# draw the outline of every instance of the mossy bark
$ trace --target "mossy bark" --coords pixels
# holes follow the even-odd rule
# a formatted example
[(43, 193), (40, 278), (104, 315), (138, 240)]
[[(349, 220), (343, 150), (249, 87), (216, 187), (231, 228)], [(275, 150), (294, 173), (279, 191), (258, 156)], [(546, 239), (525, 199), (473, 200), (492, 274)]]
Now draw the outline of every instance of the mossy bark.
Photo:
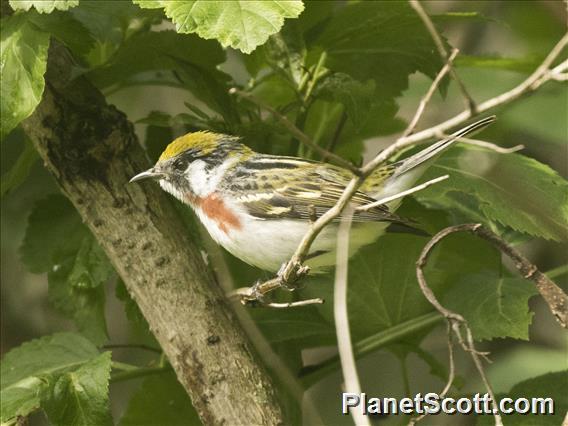
[(71, 61), (64, 48), (55, 45), (50, 48), (45, 93), (34, 114), (23, 123), (23, 127), (66, 196), (70, 199), (105, 251), (136, 301), (191, 399), (204, 424), (249, 425), (273, 425), (283, 423), (282, 412), (271, 380), (252, 352), (251, 347), (193, 241), (189, 238), (170, 198), (154, 183), (128, 184), (129, 178), (150, 166), (125, 115), (107, 103), (101, 93), (84, 78), (71, 78)]

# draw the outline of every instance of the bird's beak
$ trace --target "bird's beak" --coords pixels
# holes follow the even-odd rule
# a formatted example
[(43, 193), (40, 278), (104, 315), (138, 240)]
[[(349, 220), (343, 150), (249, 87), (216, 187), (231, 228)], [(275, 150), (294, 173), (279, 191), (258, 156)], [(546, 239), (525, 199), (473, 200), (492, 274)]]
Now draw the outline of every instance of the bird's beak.
[(162, 173), (157, 171), (153, 168), (149, 169), (134, 176), (134, 177), (130, 179), (130, 183), (138, 181), (149, 178), (154, 178), (154, 179), (163, 177), (165, 175)]

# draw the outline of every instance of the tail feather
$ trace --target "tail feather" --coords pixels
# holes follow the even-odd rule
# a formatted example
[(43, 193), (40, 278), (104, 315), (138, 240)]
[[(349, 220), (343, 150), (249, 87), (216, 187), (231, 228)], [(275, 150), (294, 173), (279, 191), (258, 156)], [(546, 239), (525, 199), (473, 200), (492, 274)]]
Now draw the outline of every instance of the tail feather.
[[(399, 193), (412, 187), (427, 167), (427, 162), (433, 159), (454, 144), (458, 139), (481, 129), (487, 126), (495, 120), (495, 116), (489, 116), (461, 129), (444, 139), (407, 158), (388, 166), (389, 174), (388, 178), (381, 180), (381, 185), (376, 187), (376, 192), (372, 186), (368, 192), (372, 196), (378, 198), (390, 196)], [(400, 204), (400, 200), (390, 204), (389, 207), (394, 208)]]
[(392, 178), (394, 178), (411, 170), (439, 154), (451, 146), (460, 138), (484, 128), (495, 120), (495, 116), (489, 116), (459, 130), (445, 139), (435, 143), (422, 151), (395, 164), (395, 171)]

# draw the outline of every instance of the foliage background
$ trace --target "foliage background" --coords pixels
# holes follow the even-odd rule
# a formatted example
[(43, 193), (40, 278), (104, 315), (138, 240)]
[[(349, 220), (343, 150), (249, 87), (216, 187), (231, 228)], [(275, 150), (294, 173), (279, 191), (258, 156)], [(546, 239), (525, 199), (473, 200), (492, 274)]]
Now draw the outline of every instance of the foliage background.
[[(143, 61), (141, 47), (156, 42), (155, 50), (171, 44), (177, 36), (172, 32), (159, 41), (141, 39), (124, 41), (122, 60), (108, 67), (95, 67), (89, 76), (105, 92), (108, 100), (129, 116), (152, 159), (166, 142), (191, 128), (225, 126), (253, 139), (256, 150), (311, 155), (291, 141), (274, 121), (266, 117), (264, 127), (254, 120), (251, 126), (235, 124), (234, 100), (211, 88), (208, 73), (221, 82), (225, 77), (213, 71), (217, 65), (238, 84), (245, 86), (270, 49), (259, 48), (250, 57), (230, 48), (224, 54), (214, 41), (204, 42), (195, 36), (164, 60), (192, 62), (182, 67), (186, 75), (171, 75)], [(457, 63), (460, 75), (476, 100), (484, 100), (520, 83), (565, 32), (565, 6), (557, 1), (515, 2), (439, 2), (425, 3), (430, 13), (475, 12), (479, 15), (447, 17), (441, 24), (449, 44), (459, 47), (463, 56)], [(1, 347), (2, 355), (24, 342), (62, 330), (76, 330), (81, 318), (69, 319), (77, 310), (53, 309), (58, 297), (48, 293), (48, 267), (31, 271), (23, 264), (27, 253), (21, 248), (31, 211), (49, 195), (60, 194), (54, 182), (39, 161), (30, 161), (30, 173), (18, 188), (2, 196), (2, 241)], [(329, 56), (330, 68), (363, 79), (347, 91), (362, 94), (349, 108), (349, 100), (338, 99), (351, 113), (336, 151), (357, 162), (363, 153), (367, 159), (393, 140), (393, 133), (402, 129), (402, 120), (409, 120), (431, 80), (422, 74), (411, 74), (408, 86), (397, 91), (398, 114), (392, 117), (397, 108), (390, 98), (368, 109), (364, 98), (376, 87), (388, 92), (384, 82), (401, 70), (389, 68), (373, 57), (357, 57), (351, 62)], [(483, 134), (483, 138), (508, 147), (522, 142), (527, 147), (523, 154), (551, 167), (564, 177), (568, 174), (567, 124), (568, 107), (566, 86), (554, 83), (498, 112), (499, 122)], [(483, 342), (495, 361), (487, 370), (498, 394), (527, 379), (566, 368), (566, 340), (539, 297), (528, 301), (534, 317), (519, 314), (518, 328), (504, 327), (503, 338)], [(445, 333), (439, 326), (418, 345), (424, 329), (402, 342), (363, 357), (358, 365), (363, 387), (368, 394), (396, 396), (439, 389), (445, 362)], [(399, 264), (412, 264), (425, 241), (387, 235), (383, 246), (365, 251), (351, 270), (365, 271), (365, 257), (380, 258), (387, 278), (381, 285), (374, 272), (352, 279), (353, 335), (359, 341), (386, 327), (378, 309), (364, 300), (386, 281), (393, 287), (380, 289), (400, 302), (399, 319), (416, 317), (417, 312), (429, 313), (421, 298), (396, 298), (401, 289)], [(306, 310), (301, 314), (260, 310), (252, 312), (271, 342), (294, 371), (304, 363), (317, 363), (334, 354), (333, 329), (329, 327), (329, 311)], [(147, 414), (139, 410), (150, 403), (143, 400), (139, 389), (164, 389), (181, 408), (187, 406), (182, 388), (176, 388), (170, 372), (112, 384), (110, 390), (113, 418), (123, 424), (138, 424)], [(155, 344), (133, 306), (128, 302), (119, 280), (102, 272), (106, 296), (103, 308), (110, 342)], [(317, 410), (306, 409), (299, 415), (307, 424), (321, 419), (327, 424), (348, 424), (351, 420), (338, 415), (338, 395), (342, 378), (338, 369), (311, 386), (307, 394), (313, 401)], [(529, 238), (508, 230), (511, 239), (518, 241), (525, 253), (545, 272), (566, 265), (566, 245), (540, 238)], [(494, 259), (482, 258), (485, 246), (465, 237), (450, 243), (473, 262), (461, 264), (471, 282), (490, 284), (480, 288), (479, 300), (494, 289), (492, 278), (475, 276)], [(437, 93), (422, 122), (423, 128), (441, 121), (464, 109), (462, 99), (454, 84), (450, 83), (444, 98)], [(304, 117), (304, 128), (315, 140), (328, 141), (342, 111), (340, 104), (318, 104), (327, 123)], [(287, 105), (292, 95), (277, 72), (253, 89), (254, 94), (277, 106)], [(28, 146), (21, 129), (16, 129), (2, 143), (1, 169), (3, 180)], [(102, 63), (121, 37), (107, 28), (92, 28), (96, 48), (88, 52), (90, 64)], [(410, 199), (402, 208), (435, 227), (444, 221), (477, 220), (470, 212), (453, 210), (454, 218), (444, 218)], [(466, 356), (457, 359), (463, 386), (455, 392), (464, 394), (482, 389)], [(300, 26), (309, 26), (321, 11), (311, 4), (298, 21), (286, 20), (283, 32), (290, 46)], [(153, 353), (131, 349), (114, 349), (114, 359), (142, 366), (157, 357)], [(250, 283), (264, 274), (227, 257), (234, 278), (240, 286)], [(306, 287), (302, 295), (322, 295), (331, 298), (329, 277)], [(426, 195), (420, 202), (438, 208), (457, 200), (450, 194), (446, 200)], [(90, 323), (86, 334), (99, 344), (107, 339)], [(140, 85), (165, 74), (171, 77), (168, 85)], [(139, 80), (128, 77), (135, 59), (139, 70), (149, 70)], [(461, 293), (471, 291), (472, 283), (461, 282), (448, 292)], [(331, 51), (337, 40), (333, 39), (340, 27), (325, 30)], [(45, 234), (50, 220), (42, 225), (38, 244), (50, 244)], [(91, 13), (88, 2), (81, 2), (75, 16)], [(475, 58), (496, 55), (514, 60), (481, 61)], [(400, 243), (401, 251), (389, 252), (387, 242)], [(555, 278), (566, 289), (566, 269)], [(382, 117), (381, 129), (371, 128), (368, 135), (364, 131), (376, 121)], [(333, 87), (327, 94), (322, 88), (322, 99), (342, 92)], [(32, 425), (46, 422), (42, 414), (33, 415)], [(314, 67), (321, 52), (313, 51), (309, 63)], [(485, 331), (488, 338), (499, 336), (499, 330)], [(220, 119), (202, 121), (202, 112)], [(434, 75), (439, 68), (433, 60), (430, 72)], [(159, 23), (162, 30), (171, 28), (171, 23)], [(391, 36), (404, 38), (394, 27)], [(484, 336), (483, 324), (479, 325), (479, 336)], [(109, 19), (104, 25), (120, 26)], [(463, 206), (472, 200), (457, 199)], [(200, 233), (194, 224), (189, 232)], [(125, 414), (129, 403), (136, 407)], [(153, 14), (154, 9), (136, 13)], [(525, 300), (533, 294), (527, 289)]]

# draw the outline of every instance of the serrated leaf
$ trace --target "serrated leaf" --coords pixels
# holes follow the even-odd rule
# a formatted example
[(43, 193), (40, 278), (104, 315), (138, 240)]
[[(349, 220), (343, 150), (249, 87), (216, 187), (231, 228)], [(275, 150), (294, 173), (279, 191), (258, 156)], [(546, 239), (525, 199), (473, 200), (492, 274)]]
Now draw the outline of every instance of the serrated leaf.
[(55, 10), (60, 10), (65, 11), (78, 5), (80, 0), (10, 0), (9, 3), (10, 5), (15, 11), (20, 10), (28, 11), (29, 9), (33, 7), (40, 13), (45, 13), (49, 14)]
[(348, 75), (343, 73), (336, 73), (325, 79), (318, 87), (318, 91), (313, 95), (320, 97), (325, 100), (331, 100), (339, 102), (344, 106), (346, 113), (356, 128), (363, 126), (369, 117), (372, 104), (375, 98), (375, 82), (370, 79), (364, 83), (355, 80)]
[(204, 40), (194, 35), (180, 35), (172, 31), (163, 31), (155, 32), (151, 31), (134, 35), (124, 42), (112, 57), (107, 66), (96, 69), (89, 73), (89, 78), (99, 87), (105, 87), (127, 79), (138, 73), (153, 70), (165, 70), (178, 68), (177, 60), (181, 60), (204, 69), (213, 69), (226, 59), (225, 53), (218, 44), (212, 41)]
[(186, 392), (177, 379), (173, 370), (168, 372), (146, 378), (139, 389), (133, 395), (123, 416), (120, 420), (119, 426), (144, 426), (177, 425), (197, 426), (202, 424)]
[[(276, 33), (282, 28), (285, 18), (297, 18), (304, 8), (301, 1), (291, 0), (243, 1), (238, 0), (230, 2), (219, 1), (185, 0), (163, 2), (166, 15), (171, 18), (178, 33), (196, 33), (201, 37), (207, 39), (216, 39), (225, 47), (229, 46), (240, 50), (245, 53), (250, 53), (258, 46), (266, 42), (269, 36)], [(152, 2), (149, 6), (154, 7), (156, 3)]]
[(0, 195), (3, 197), (9, 192), (15, 189), (25, 181), (29, 174), (31, 169), (39, 157), (30, 140), (26, 137), (25, 141), (25, 145), (24, 149), (9, 171), (4, 174), (1, 179), (1, 184)]
[(406, 2), (350, 2), (332, 16), (322, 33), (314, 42), (329, 54), (325, 65), (333, 71), (346, 73), (358, 81), (376, 80), (377, 94), (382, 100), (398, 96), (408, 87), (408, 76), (418, 70), (433, 79), (443, 64), (428, 32), (419, 18)]
[(425, 204), (444, 208), (455, 208), (459, 210), (462, 206), (450, 195), (454, 192), (461, 192), (474, 196), (478, 205), (474, 207), (491, 221), (500, 223), (520, 232), (555, 240), (566, 240), (568, 236), (568, 182), (549, 167), (533, 159), (517, 154), (499, 154), (485, 149), (474, 147), (459, 146), (453, 148), (439, 159), (426, 173), (423, 179), (428, 180), (448, 173), (451, 177), (442, 184), (433, 186), (416, 194), (416, 198)]
[(66, 371), (76, 369), (98, 355), (98, 350), (91, 342), (79, 335), (72, 333), (59, 333), (27, 342), (7, 353), (0, 364), (0, 383), (1, 421), (5, 422), (17, 416), (25, 416), (39, 407), (39, 393), (42, 386), (49, 382), (50, 378), (54, 378)]
[(508, 337), (519, 339), (528, 340), (528, 333), (533, 314), (529, 311), (528, 300), (538, 293), (534, 284), (524, 279), (503, 277), (493, 273), (482, 273), (474, 275), (466, 276), (455, 285), (444, 298), (445, 306), (463, 315), (469, 325), (476, 340), (490, 340), (496, 338), (504, 338)]
[(0, 120), (0, 134), (1, 140), (24, 119), (31, 115), (40, 101), (44, 88), (44, 74), (46, 70), (47, 53), (49, 42), (49, 34), (39, 30), (29, 23), (25, 14), (16, 14), (12, 16), (4, 17), (0, 20), (1, 33), (0, 52), (1, 83), (0, 100), (1, 115)]
[(112, 419), (110, 411), (108, 390), (111, 367), (111, 352), (105, 352), (85, 363), (76, 370), (65, 372), (50, 386), (41, 392), (41, 406), (45, 411), (51, 424), (65, 426), (69, 425), (88, 426), (95, 425), (99, 426), (112, 425)]
[[(564, 424), (565, 417), (568, 410), (568, 396), (566, 392), (566, 386), (568, 382), (568, 371), (561, 371), (563, 372), (549, 373), (523, 381), (513, 386), (509, 392), (495, 395), (498, 400), (508, 396), (514, 400), (518, 398), (526, 398), (531, 402), (533, 398), (542, 398), (542, 401), (549, 399), (553, 400), (552, 407), (555, 412), (544, 415), (528, 413), (524, 414), (514, 414), (502, 415), (504, 423), (508, 425), (523, 426), (553, 426)], [(491, 425), (495, 424), (493, 416), (487, 415), (476, 416), (476, 424), (480, 426)], [(551, 405), (549, 401), (543, 404), (546, 409), (550, 409)], [(521, 407), (525, 407), (522, 403)]]

